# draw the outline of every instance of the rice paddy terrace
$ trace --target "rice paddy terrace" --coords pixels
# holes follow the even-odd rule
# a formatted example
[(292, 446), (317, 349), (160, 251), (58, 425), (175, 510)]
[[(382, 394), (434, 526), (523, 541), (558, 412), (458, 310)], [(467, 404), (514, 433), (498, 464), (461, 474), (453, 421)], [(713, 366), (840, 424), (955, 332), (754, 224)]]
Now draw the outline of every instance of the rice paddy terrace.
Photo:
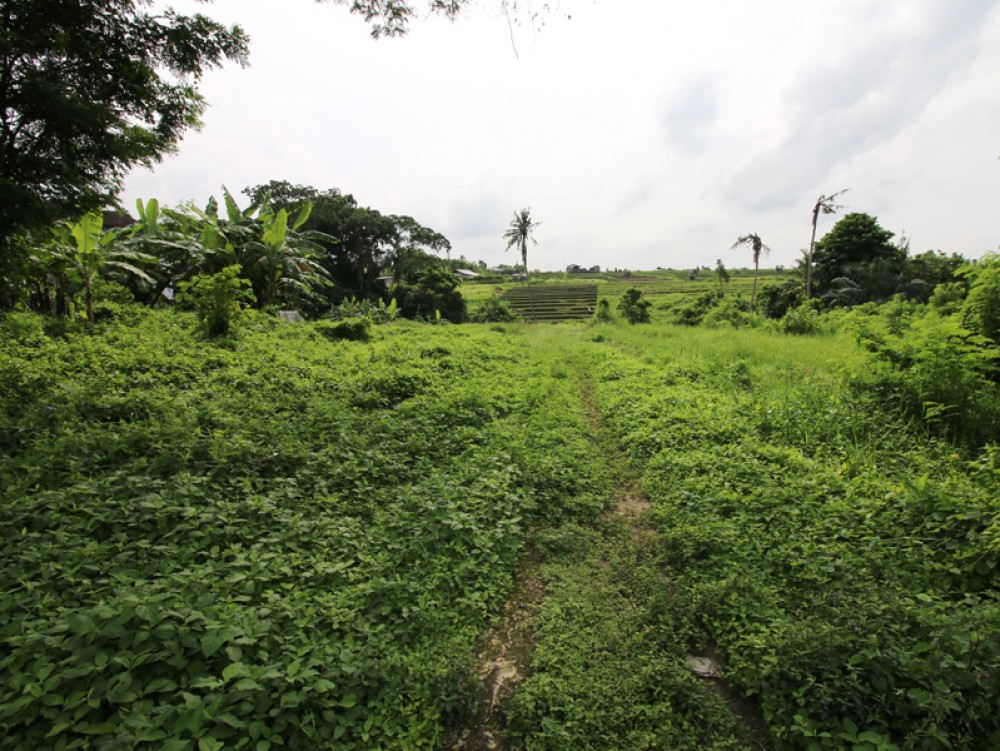
[(538, 322), (550, 322), (585, 319), (592, 316), (597, 303), (598, 288), (596, 284), (571, 285), (567, 284), (553, 284), (551, 285), (527, 285), (511, 288), (504, 292), (503, 298), (524, 320)]

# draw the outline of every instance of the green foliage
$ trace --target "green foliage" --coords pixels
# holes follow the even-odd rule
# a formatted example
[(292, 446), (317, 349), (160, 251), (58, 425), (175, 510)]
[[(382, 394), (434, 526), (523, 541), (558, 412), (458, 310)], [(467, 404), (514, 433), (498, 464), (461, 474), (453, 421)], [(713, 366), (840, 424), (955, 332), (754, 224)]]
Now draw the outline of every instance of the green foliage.
[(594, 312), (594, 321), (597, 323), (609, 323), (614, 321), (614, 317), (611, 311), (610, 302), (607, 298), (602, 298), (598, 300), (597, 306)]
[(230, 335), (244, 311), (244, 305), (253, 302), (254, 298), (249, 281), (240, 277), (241, 267), (235, 263), (210, 276), (196, 276), (189, 281), (182, 283), (180, 289), (182, 302), (189, 303), (196, 311), (204, 332), (211, 337)]
[(964, 285), (958, 282), (947, 282), (936, 285), (928, 301), (929, 306), (942, 315), (950, 315), (959, 311), (967, 294), (967, 290)]
[(315, 323), (315, 329), (325, 337), (332, 341), (342, 340), (347, 341), (369, 341), (371, 337), (371, 321), (366, 317), (357, 317), (334, 321), (320, 321)]
[(991, 341), (964, 328), (954, 319), (940, 317), (934, 314), (893, 317), (891, 309), (865, 320), (860, 329), (859, 338), (860, 344), (873, 354), (877, 364), (858, 378), (857, 386), (889, 407), (895, 407), (926, 425), (931, 431), (974, 446), (995, 438), (1000, 430), (1000, 393), (993, 377), (1000, 362), (1000, 351)]
[(819, 321), (820, 313), (814, 300), (809, 303), (801, 305), (795, 308), (788, 309), (779, 322), (779, 327), (784, 333), (798, 335), (805, 335), (819, 333), (821, 329)]
[[(997, 544), (996, 450), (989, 448), (969, 462), (953, 445), (930, 440), (891, 404), (851, 387), (857, 382), (832, 370), (828, 361), (775, 355), (811, 343), (753, 331), (740, 347), (731, 335), (695, 330), (680, 338), (655, 330), (607, 331), (612, 346), (592, 345), (591, 365), (602, 413), (639, 470), (653, 507), (650, 513), (662, 537), (663, 563), (687, 615), (675, 614), (674, 623), (687, 621), (695, 639), (717, 643), (730, 684), (757, 698), (780, 747), (816, 749), (980, 749), (1000, 742), (1000, 685), (991, 678), (1000, 667), (1000, 641), (996, 629), (1000, 548)], [(971, 335), (945, 320), (906, 319), (901, 312), (898, 321), (886, 318), (886, 344), (906, 346), (907, 365), (896, 382), (913, 388), (975, 387), (978, 358)], [(979, 403), (996, 411), (996, 395)], [(828, 338), (821, 350), (842, 345)], [(870, 362), (859, 371), (881, 370)]]
[(420, 224), (409, 216), (386, 215), (374, 209), (359, 206), (355, 198), (336, 189), (318, 190), (311, 187), (272, 180), (266, 184), (244, 189), (255, 205), (267, 205), (293, 212), (308, 204), (312, 210), (301, 226), (306, 237), (313, 237), (321, 248), (316, 259), (335, 285), (321, 290), (327, 304), (337, 303), (345, 297), (365, 299), (384, 295), (385, 287), (377, 278), (384, 273), (392, 273), (398, 281), (417, 283), (421, 275), (431, 267), (444, 266), (445, 262), (433, 255), (451, 251), (451, 244), (443, 235)]
[(84, 291), (86, 316), (89, 323), (94, 323), (94, 287), (99, 275), (111, 271), (121, 271), (147, 282), (153, 281), (149, 275), (135, 264), (155, 263), (155, 258), (132, 250), (121, 240), (121, 234), (118, 230), (103, 231), (103, 215), (93, 211), (75, 222), (62, 222), (55, 228), (53, 240), (36, 250), (36, 261), (56, 279), (56, 294), (72, 298), (73, 289), (66, 285), (68, 281), (74, 282)]
[(566, 381), (551, 377), (548, 357), (507, 336), (442, 327), (381, 327), (368, 343), (329, 340), (313, 326), (267, 326), (252, 317), (240, 336), (223, 348), (195, 336), (193, 317), (179, 311), (154, 311), (124, 325), (112, 320), (86, 335), (47, 336), (45, 319), (21, 314), (0, 318), (0, 586), (0, 736), (10, 748), (56, 749), (77, 747), (398, 749), (433, 748), (469, 701), (468, 666), (478, 632), (507, 596), (529, 527), (537, 517), (594, 519), (605, 496)]
[[(815, 245), (813, 277), (815, 294), (832, 304), (851, 305), (872, 300), (886, 300), (899, 289), (906, 254), (904, 249), (890, 242), (894, 234), (880, 226), (876, 218), (864, 213), (851, 213), (846, 215)], [(848, 297), (844, 295), (845, 289), (853, 290)], [(837, 280), (848, 280), (850, 284), (846, 284)]]
[(479, 305), (469, 316), (469, 321), (475, 323), (510, 323), (518, 321), (518, 314), (513, 310), (508, 302), (498, 297), (492, 297)]
[(393, 297), (398, 302), (400, 313), (403, 317), (433, 319), (442, 318), (454, 323), (460, 323), (466, 319), (466, 304), (458, 287), (458, 279), (446, 268), (432, 268), (423, 272), (415, 284), (398, 283), (393, 292)]
[(618, 309), (626, 320), (631, 324), (649, 323), (651, 302), (643, 297), (642, 291), (634, 287), (626, 290), (618, 304)]
[(730, 296), (718, 301), (704, 316), (701, 323), (709, 327), (726, 327), (739, 328), (756, 326), (760, 324), (760, 318), (752, 313), (749, 303), (738, 297)]
[(50, 4), (13, 0), (4, 4), (3, 46), (5, 63), (0, 69), (0, 90), (5, 92), (0, 144), (0, 256), (7, 252), (7, 240), (16, 228), (35, 228), (50, 220), (102, 208), (120, 188), (122, 179), (131, 167), (151, 164), (175, 148), (183, 133), (197, 124), (205, 103), (194, 87), (204, 71), (220, 66), (225, 59), (246, 63), (248, 38), (238, 26), (228, 28), (201, 15), (157, 14), (145, 13), (145, 4), (134, 0), (108, 0)]
[(970, 329), (1000, 344), (1000, 256), (993, 254), (987, 254), (976, 264), (968, 268), (967, 274), (971, 277), (969, 292), (962, 306), (962, 316), (965, 323)]
[(683, 325), (692, 326), (700, 325), (708, 313), (720, 303), (720, 298), (718, 292), (706, 292), (697, 297), (687, 299), (679, 304), (672, 306), (673, 322)]

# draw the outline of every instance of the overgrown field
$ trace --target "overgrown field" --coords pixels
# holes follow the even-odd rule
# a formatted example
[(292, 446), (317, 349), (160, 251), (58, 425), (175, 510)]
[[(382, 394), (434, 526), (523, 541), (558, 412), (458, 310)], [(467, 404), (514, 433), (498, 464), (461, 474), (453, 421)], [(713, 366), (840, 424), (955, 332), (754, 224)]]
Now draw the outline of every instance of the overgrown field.
[[(852, 339), (660, 326), (382, 326), (370, 342), (336, 341), (329, 322), (288, 324), (254, 313), (233, 338), (205, 340), (187, 314), (122, 309), (90, 332), (39, 316), (9, 315), (0, 327), (0, 747), (40, 749), (432, 749), (475, 714), (475, 643), (508, 596), (522, 555), (532, 550), (542, 589), (531, 672), (506, 707), (507, 749), (741, 749), (751, 742), (740, 722), (686, 667), (687, 654), (715, 654), (732, 689), (759, 705), (776, 749), (883, 751), (986, 751), (1000, 747), (1000, 453), (995, 446), (932, 438), (874, 377), (868, 355)], [(635, 524), (614, 516), (612, 492), (632, 472), (651, 506)]]
[(601, 408), (631, 459), (641, 468), (654, 522), (662, 537), (661, 566), (676, 576), (675, 617), (696, 647), (718, 649), (729, 681), (743, 693), (757, 697), (780, 748), (817, 749), (1000, 749), (1000, 522), (1000, 455), (995, 446), (966, 451), (921, 435), (863, 377), (868, 365), (851, 339), (799, 338), (754, 332), (605, 327), (585, 345)]
[(434, 747), (447, 724), (467, 713), (472, 645), (485, 620), (504, 600), (532, 519), (593, 518), (604, 502), (602, 479), (593, 472), (574, 393), (516, 338), (494, 331), (433, 327), (385, 327), (373, 344), (329, 342), (318, 325), (280, 325), (262, 316), (235, 341), (206, 342), (195, 337), (193, 320), (167, 312), (106, 325), (90, 335), (46, 336), (41, 318), (14, 315), (3, 321), (0, 489), (0, 650), (0, 746), (5, 748), (346, 749)]

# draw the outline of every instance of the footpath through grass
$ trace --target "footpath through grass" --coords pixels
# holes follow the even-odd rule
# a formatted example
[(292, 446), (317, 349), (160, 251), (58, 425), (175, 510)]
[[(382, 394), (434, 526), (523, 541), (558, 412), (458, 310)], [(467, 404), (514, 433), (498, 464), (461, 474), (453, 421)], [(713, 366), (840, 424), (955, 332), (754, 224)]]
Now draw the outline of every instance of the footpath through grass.
[(556, 376), (569, 378), (580, 397), (575, 410), (591, 439), (593, 464), (608, 476), (612, 502), (604, 515), (590, 523), (540, 524), (528, 537), (541, 562), (538, 572), (545, 594), (534, 624), (535, 646), (530, 676), (518, 689), (507, 708), (506, 747), (513, 749), (618, 749), (625, 751), (644, 749), (741, 749), (757, 747), (747, 726), (729, 710), (720, 696), (692, 673), (687, 664), (688, 641), (672, 616), (674, 583), (660, 564), (657, 537), (638, 517), (645, 505), (635, 476), (591, 400), (589, 379), (576, 359), (565, 332), (535, 329), (528, 335), (534, 346), (554, 357)]
[(285, 324), (257, 315), (234, 340), (204, 341), (183, 313), (124, 311), (89, 334), (32, 316), (11, 315), (0, 324), (0, 747), (43, 749), (332, 749), (434, 749), (476, 720), (483, 636), (500, 627), (519, 567), (528, 555), (539, 594), (524, 611), (531, 630), (519, 649), (531, 666), (492, 724), (508, 749), (743, 749), (759, 741), (688, 668), (685, 657), (714, 649), (730, 687), (759, 704), (777, 749), (877, 751), (983, 751), (1000, 748), (999, 451), (957, 448), (919, 433), (850, 377), (864, 357), (851, 341), (651, 326), (455, 327), (400, 324), (380, 329), (370, 343), (329, 341), (321, 324)]

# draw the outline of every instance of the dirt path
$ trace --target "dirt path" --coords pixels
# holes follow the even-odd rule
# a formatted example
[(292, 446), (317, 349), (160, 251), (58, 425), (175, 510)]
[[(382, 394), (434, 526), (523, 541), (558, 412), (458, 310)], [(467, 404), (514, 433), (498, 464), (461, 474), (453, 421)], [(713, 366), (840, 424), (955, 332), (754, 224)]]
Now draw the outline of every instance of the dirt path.
[[(597, 402), (592, 384), (586, 376), (580, 375), (581, 396), (592, 432), (612, 472), (613, 480), (614, 514), (627, 521), (630, 537), (636, 545), (637, 563), (641, 563), (646, 552), (654, 550), (661, 537), (654, 527), (643, 519), (643, 514), (651, 508), (651, 502), (642, 488), (642, 482), (608, 426)], [(745, 699), (729, 686), (724, 677), (724, 671), (713, 643), (696, 653), (688, 656), (687, 663), (692, 672), (702, 678), (706, 689), (720, 697), (729, 708), (749, 729), (754, 749), (770, 749), (770, 734), (760, 708), (755, 702)]]
[[(476, 659), (479, 688), (477, 710), (466, 726), (448, 736), (440, 748), (449, 751), (502, 751), (507, 748), (502, 737), (505, 707), (518, 688), (530, 674), (535, 643), (533, 629), (546, 597), (540, 572), (545, 563), (538, 554), (531, 554), (523, 561), (516, 578), (514, 589), (496, 625), (485, 633), (478, 643)], [(599, 408), (592, 383), (583, 371), (574, 369), (582, 403), (595, 445), (595, 460), (606, 464), (611, 476), (612, 502), (603, 519), (604, 524), (627, 532), (626, 538), (631, 540), (636, 568), (655, 564), (660, 535), (647, 515), (652, 505), (643, 490), (640, 475), (633, 467), (606, 422)], [(766, 749), (770, 747), (767, 730), (758, 706), (741, 698), (725, 682), (723, 668), (710, 645), (687, 659), (688, 668), (701, 678), (704, 691), (721, 699), (747, 731), (742, 734), (751, 739), (747, 749)], [(582, 578), (594, 577), (595, 591), (599, 591), (598, 580), (604, 576), (600, 568)], [(664, 588), (671, 586), (662, 572)]]
[(477, 646), (478, 709), (470, 724), (446, 739), (442, 747), (451, 751), (496, 751), (502, 748), (501, 727), (503, 706), (529, 672), (533, 647), (532, 626), (544, 594), (538, 573), (539, 563), (537, 556), (529, 554), (522, 563), (516, 578), (513, 592), (505, 604), (498, 622), (481, 637)]

